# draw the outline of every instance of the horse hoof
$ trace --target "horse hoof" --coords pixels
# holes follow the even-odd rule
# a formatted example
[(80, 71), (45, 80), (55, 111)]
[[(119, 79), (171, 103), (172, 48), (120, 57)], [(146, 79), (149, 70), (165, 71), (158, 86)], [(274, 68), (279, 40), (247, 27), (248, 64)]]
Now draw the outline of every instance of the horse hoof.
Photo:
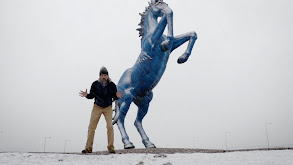
[(146, 148), (156, 148), (156, 146), (152, 143), (150, 141), (144, 142), (143, 140), (143, 144), (144, 144)]
[(187, 60), (189, 56), (185, 53), (183, 55), (178, 58), (177, 63), (180, 64), (185, 63)]
[(157, 147), (153, 144), (154, 145), (149, 145), (145, 147), (147, 148), (155, 148)]
[(126, 144), (124, 145), (124, 149), (131, 149), (136, 147), (131, 143)]

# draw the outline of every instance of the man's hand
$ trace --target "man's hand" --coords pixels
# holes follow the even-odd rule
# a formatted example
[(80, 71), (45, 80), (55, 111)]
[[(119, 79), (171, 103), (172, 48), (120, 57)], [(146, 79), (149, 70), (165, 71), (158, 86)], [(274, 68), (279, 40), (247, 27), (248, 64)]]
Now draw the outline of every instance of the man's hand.
[(119, 92), (119, 90), (116, 94), (117, 97), (119, 98), (123, 97), (123, 92)]
[(86, 97), (88, 95), (87, 90), (86, 88), (86, 91), (80, 91), (79, 95), (82, 97)]

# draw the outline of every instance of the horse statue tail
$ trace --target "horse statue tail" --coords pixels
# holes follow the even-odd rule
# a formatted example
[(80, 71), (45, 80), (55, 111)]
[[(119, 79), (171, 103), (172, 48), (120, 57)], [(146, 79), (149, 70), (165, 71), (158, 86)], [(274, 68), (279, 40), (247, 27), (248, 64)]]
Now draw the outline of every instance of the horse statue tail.
[(115, 114), (112, 120), (113, 120), (112, 123), (112, 125), (116, 124), (119, 118), (120, 112), (120, 104), (118, 100), (115, 101), (115, 106), (113, 111), (115, 111)]

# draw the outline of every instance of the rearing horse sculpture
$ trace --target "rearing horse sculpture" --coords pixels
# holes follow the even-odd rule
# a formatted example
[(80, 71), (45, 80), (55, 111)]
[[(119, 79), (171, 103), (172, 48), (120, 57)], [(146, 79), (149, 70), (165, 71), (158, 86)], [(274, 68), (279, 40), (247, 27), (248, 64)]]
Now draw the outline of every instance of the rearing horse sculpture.
[[(186, 51), (179, 57), (177, 62), (180, 64), (186, 62), (190, 55), (197, 36), (195, 32), (191, 32), (173, 37), (173, 12), (163, 0), (151, 0), (151, 2), (144, 12), (140, 13), (141, 17), (140, 27), (138, 30), (141, 37), (141, 52), (134, 66), (126, 70), (121, 77), (117, 85), (118, 91), (123, 92), (124, 96), (115, 102), (115, 115), (113, 119), (113, 124), (117, 123), (119, 129), (121, 134), (125, 149), (133, 148), (135, 147), (130, 141), (125, 129), (124, 122), (125, 117), (129, 109), (131, 103), (133, 102), (137, 105), (138, 109), (137, 117), (134, 124), (141, 136), (142, 142), (146, 148), (155, 148), (155, 146), (149, 139), (142, 126), (142, 121), (148, 110), (149, 104), (152, 99), (153, 95), (152, 89), (157, 85), (163, 74), (166, 68), (170, 53), (175, 49), (187, 41), (189, 41)], [(168, 32), (166, 37), (163, 33), (166, 26), (168, 26)], [(162, 18), (158, 23), (158, 17)]]

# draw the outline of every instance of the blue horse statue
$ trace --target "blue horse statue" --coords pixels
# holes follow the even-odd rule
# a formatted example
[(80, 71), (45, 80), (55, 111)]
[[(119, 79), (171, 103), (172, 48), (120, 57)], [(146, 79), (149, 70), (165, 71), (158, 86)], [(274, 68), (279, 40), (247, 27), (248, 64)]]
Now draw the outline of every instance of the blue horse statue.
[[(179, 57), (177, 62), (180, 64), (187, 61), (191, 53), (195, 40), (196, 42), (197, 36), (195, 32), (191, 32), (173, 37), (173, 12), (163, 0), (150, 0), (149, 5), (143, 13), (140, 13), (141, 17), (140, 28), (137, 29), (141, 37), (141, 52), (134, 66), (126, 70), (121, 77), (117, 85), (118, 91), (123, 92), (124, 96), (115, 102), (115, 115), (113, 118), (113, 124), (117, 123), (125, 149), (136, 148), (130, 141), (125, 129), (124, 122), (125, 117), (131, 104), (133, 101), (138, 108), (137, 116), (134, 124), (141, 136), (142, 142), (146, 148), (154, 148), (156, 147), (149, 139), (142, 126), (142, 121), (148, 111), (149, 104), (152, 100), (153, 94), (152, 90), (158, 83), (165, 71), (169, 56), (172, 51), (186, 42), (189, 41), (186, 51)], [(163, 34), (164, 30), (168, 25), (168, 31), (167, 36)], [(161, 17), (160, 21), (158, 23), (158, 17)]]

